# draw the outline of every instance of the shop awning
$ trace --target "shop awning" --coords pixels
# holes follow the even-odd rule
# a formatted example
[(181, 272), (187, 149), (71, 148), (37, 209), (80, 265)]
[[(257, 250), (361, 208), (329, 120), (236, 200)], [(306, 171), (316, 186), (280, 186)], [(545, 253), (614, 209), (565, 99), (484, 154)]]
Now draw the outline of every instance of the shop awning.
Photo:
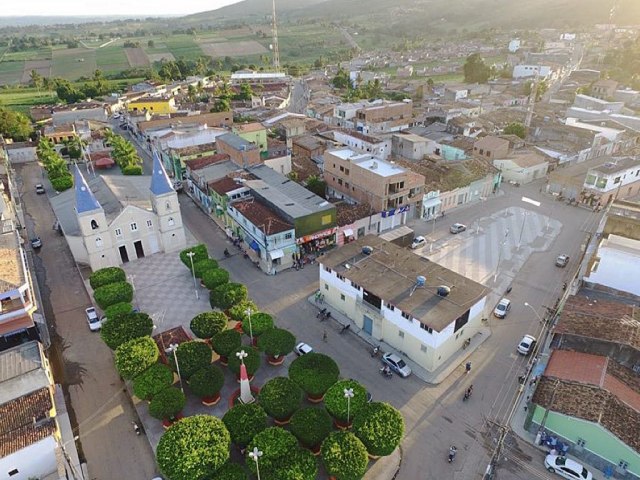
[(16, 333), (20, 331), (25, 330), (34, 326), (34, 323), (32, 319), (29, 315), (25, 315), (0, 323), (0, 335), (6, 335)]
[(275, 250), (270, 252), (270, 256), (272, 260), (275, 260), (284, 257), (284, 253), (283, 250), (279, 249), (281, 250)]
[(344, 228), (343, 233), (345, 237), (350, 237), (354, 236), (354, 233), (352, 229), (345, 229)]
[(255, 240), (252, 240), (249, 245), (251, 249), (256, 250), (254, 251), (259, 252), (260, 248), (258, 244)]

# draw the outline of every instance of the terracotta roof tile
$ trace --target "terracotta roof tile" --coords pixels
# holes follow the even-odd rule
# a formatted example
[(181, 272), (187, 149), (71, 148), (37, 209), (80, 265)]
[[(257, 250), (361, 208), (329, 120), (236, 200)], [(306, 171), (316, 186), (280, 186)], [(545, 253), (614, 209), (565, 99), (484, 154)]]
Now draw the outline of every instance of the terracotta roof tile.
[(244, 200), (246, 201), (235, 202), (231, 206), (237, 210), (257, 227), (267, 235), (271, 235), (277, 233), (293, 229), (294, 227), (283, 219), (271, 209), (255, 200)]
[(52, 435), (56, 432), (55, 420), (51, 419), (38, 424), (31, 424), (22, 426), (11, 432), (4, 434), (0, 434), (0, 458), (7, 456), (31, 445)]
[(0, 288), (4, 291), (16, 288), (22, 285), (25, 280), (22, 266), (20, 250), (17, 241), (16, 233), (11, 231), (0, 235)]
[(224, 177), (224, 178), (212, 181), (208, 184), (210, 189), (221, 195), (224, 195), (229, 192), (242, 187), (242, 185), (237, 182), (232, 178), (228, 177)]
[(602, 387), (606, 371), (607, 361), (607, 357), (600, 356), (576, 352), (560, 350), (556, 350), (552, 354), (545, 371), (545, 375), (563, 380), (567, 380), (594, 385)]
[(185, 165), (191, 170), (198, 170), (210, 165), (231, 159), (228, 154), (220, 154), (216, 154), (197, 158), (188, 160), (185, 161)]

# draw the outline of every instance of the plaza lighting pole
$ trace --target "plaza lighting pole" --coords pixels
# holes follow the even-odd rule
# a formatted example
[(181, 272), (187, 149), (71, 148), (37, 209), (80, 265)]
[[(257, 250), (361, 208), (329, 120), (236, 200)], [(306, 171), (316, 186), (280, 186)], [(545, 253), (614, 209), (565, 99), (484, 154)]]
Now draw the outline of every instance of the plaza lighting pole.
[(174, 361), (176, 365), (177, 374), (179, 378), (181, 392), (184, 393), (183, 385), (179, 367), (176, 351), (177, 353), (178, 345), (179, 344), (173, 343), (168, 347), (168, 350), (172, 352), (174, 357)]
[(249, 306), (245, 311), (245, 315), (246, 313), (248, 317), (249, 327), (250, 332), (251, 345), (253, 345), (253, 341), (252, 324), (251, 320), (252, 310)]
[(259, 464), (259, 459), (263, 454), (262, 450), (261, 452), (257, 447), (254, 447), (253, 451), (249, 452), (249, 456), (253, 459), (256, 465), (257, 479), (260, 480), (260, 476), (259, 467), (258, 462)]
[(193, 257), (195, 254), (195, 252), (187, 252), (186, 255), (190, 258), (191, 264), (192, 276), (193, 274), (194, 287), (195, 295), (197, 300), (199, 299), (199, 295), (198, 292), (196, 279), (195, 274), (193, 259)]
[(349, 423), (350, 415), (350, 399), (354, 397), (354, 393), (353, 388), (345, 388), (344, 391), (344, 396), (347, 400), (347, 424)]

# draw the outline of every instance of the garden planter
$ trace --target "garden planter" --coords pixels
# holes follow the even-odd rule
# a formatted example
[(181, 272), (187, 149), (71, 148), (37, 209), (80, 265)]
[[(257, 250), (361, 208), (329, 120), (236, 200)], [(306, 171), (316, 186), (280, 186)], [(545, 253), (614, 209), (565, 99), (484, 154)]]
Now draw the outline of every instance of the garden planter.
[[(240, 388), (238, 388), (230, 396), (228, 401), (229, 409), (231, 408), (238, 403), (239, 403), (240, 393)], [(256, 397), (257, 397), (260, 391), (260, 388), (252, 385), (251, 384), (250, 389), (255, 398)]]
[(215, 405), (219, 402), (221, 397), (219, 393), (213, 396), (203, 397), (201, 399), (201, 403), (206, 406), (211, 406)]
[(347, 421), (342, 421), (334, 418), (334, 424), (337, 428), (341, 430), (346, 430), (352, 427), (352, 421), (346, 422)]
[(174, 417), (170, 419), (166, 419), (162, 420), (162, 424), (165, 429), (167, 429), (173, 425), (175, 423), (185, 417), (184, 416), (181, 412), (178, 412)]
[(319, 456), (321, 452), (321, 445), (316, 445), (318, 446), (308, 447), (306, 448), (315, 456)]
[(382, 457), (379, 456), (376, 456), (371, 454), (368, 454), (369, 459), (374, 460), (376, 460)]
[(307, 398), (309, 402), (317, 404), (318, 403), (322, 402), (324, 398), (324, 394), (318, 395), (307, 394)]
[(277, 357), (273, 356), (268, 356), (267, 359), (268, 363), (273, 366), (278, 366), (283, 364), (285, 359), (285, 355), (282, 355)]
[(288, 417), (283, 419), (274, 419), (274, 423), (278, 426), (281, 426), (289, 424), (291, 419), (291, 416)]

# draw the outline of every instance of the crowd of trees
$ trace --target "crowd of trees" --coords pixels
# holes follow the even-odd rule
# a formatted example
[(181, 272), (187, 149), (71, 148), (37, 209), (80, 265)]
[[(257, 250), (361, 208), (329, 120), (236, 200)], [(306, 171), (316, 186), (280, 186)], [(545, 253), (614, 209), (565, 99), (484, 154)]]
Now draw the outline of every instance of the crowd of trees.
[(143, 171), (142, 166), (142, 160), (138, 154), (136, 149), (131, 142), (130, 142), (123, 137), (115, 134), (111, 130), (107, 130), (107, 142), (112, 146), (111, 156), (115, 162), (120, 168), (124, 175), (142, 175)]
[(635, 90), (640, 90), (640, 36), (633, 40), (627, 40), (620, 45), (608, 51), (603, 60), (604, 77), (614, 79), (630, 87)]
[(66, 190), (73, 186), (73, 177), (68, 169), (67, 163), (55, 149), (52, 143), (47, 138), (42, 138), (39, 143), (37, 149), (37, 155), (40, 161), (43, 165), (53, 188), (58, 192)]
[(0, 135), (6, 138), (10, 138), (16, 141), (24, 141), (29, 139), (34, 134), (30, 119), (25, 114), (8, 109), (4, 107), (0, 107)]
[(473, 53), (467, 57), (463, 67), (465, 82), (468, 83), (487, 83), (492, 74), (491, 68), (484, 62), (484, 60), (479, 53)]

